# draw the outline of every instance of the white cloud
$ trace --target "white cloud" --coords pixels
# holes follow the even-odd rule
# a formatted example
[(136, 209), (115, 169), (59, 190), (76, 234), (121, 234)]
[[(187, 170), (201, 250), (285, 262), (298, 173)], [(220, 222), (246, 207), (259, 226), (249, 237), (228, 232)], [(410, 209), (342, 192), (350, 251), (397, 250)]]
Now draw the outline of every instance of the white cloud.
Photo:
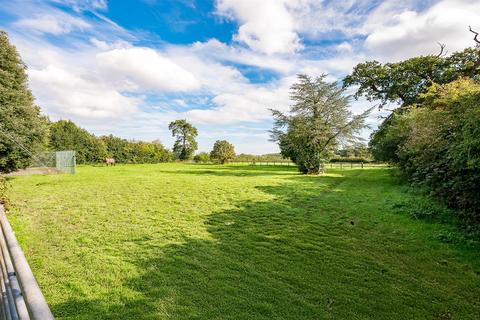
[(29, 72), (30, 85), (38, 101), (47, 114), (53, 115), (59, 118), (63, 116), (87, 119), (117, 119), (127, 117), (137, 111), (137, 106), (139, 99), (124, 96), (114, 89), (98, 80), (84, 75), (76, 74), (52, 65), (42, 69), (30, 69)]
[(212, 99), (216, 107), (208, 109), (193, 109), (185, 113), (192, 122), (218, 124), (230, 124), (242, 122), (257, 122), (271, 119), (271, 108), (285, 111), (289, 105), (289, 88), (295, 79), (291, 77), (287, 77), (269, 86), (263, 86), (247, 85), (239, 86), (235, 91), (219, 93)]
[(40, 33), (48, 33), (52, 34), (57, 35), (68, 33), (75, 29), (86, 29), (91, 27), (91, 25), (83, 20), (79, 18), (71, 16), (67, 14), (38, 14), (34, 16), (27, 18), (23, 18), (19, 20), (15, 23), (15, 26), (28, 29)]
[(104, 10), (108, 8), (107, 0), (50, 0), (50, 1), (59, 3), (63, 5), (67, 5), (71, 7), (76, 11), (78, 12), (88, 10)]
[(368, 34), (365, 44), (366, 49), (374, 55), (387, 60), (398, 60), (420, 55), (434, 54), (440, 51), (437, 42), (445, 43), (449, 52), (460, 50), (473, 45), (472, 36), (468, 31), (469, 24), (480, 30), (480, 2), (465, 0), (444, 0), (421, 12), (410, 9), (404, 9), (399, 12), (397, 7), (385, 6), (380, 6), (366, 22), (363, 28)]
[(263, 69), (268, 69), (283, 73), (290, 73), (295, 71), (295, 61), (292, 61), (292, 57), (281, 57), (255, 52), (249, 49), (228, 45), (215, 39), (211, 39), (205, 42), (197, 42), (193, 43), (190, 49), (199, 55), (221, 62), (232, 62), (257, 67)]
[(353, 49), (352, 45), (347, 42), (343, 42), (335, 47), (340, 52), (350, 53), (354, 50)]
[(133, 47), (127, 48), (115, 49), (97, 54), (97, 60), (99, 67), (107, 71), (110, 77), (125, 79), (133, 82), (137, 84), (139, 89), (152, 89), (164, 91), (188, 91), (195, 90), (200, 88), (200, 84), (193, 74), (168, 58), (149, 48)]
[(219, 14), (227, 17), (237, 19), (241, 24), (234, 39), (244, 43), (254, 50), (268, 54), (279, 53), (290, 53), (294, 52), (302, 47), (300, 40), (295, 30), (295, 23), (286, 6), (287, 0), (264, 0), (260, 1), (254, 0), (244, 0), (240, 1), (232, 0), (219, 0), (217, 3), (217, 10)]

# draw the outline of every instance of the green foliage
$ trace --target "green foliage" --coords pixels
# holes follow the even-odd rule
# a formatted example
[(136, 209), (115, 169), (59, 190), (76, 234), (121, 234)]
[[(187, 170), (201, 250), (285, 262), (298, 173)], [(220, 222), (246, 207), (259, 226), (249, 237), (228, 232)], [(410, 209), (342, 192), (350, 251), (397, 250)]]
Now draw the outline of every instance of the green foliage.
[(128, 163), (152, 163), (167, 162), (171, 160), (171, 154), (163, 146), (160, 142), (151, 142), (153, 143), (139, 141), (137, 142), (129, 142), (127, 146), (125, 151), (127, 155)]
[(225, 140), (217, 140), (214, 145), (212, 150), (210, 154), (211, 159), (220, 163), (223, 164), (228, 161), (232, 160), (235, 158), (235, 154), (234, 147), (232, 144)]
[(371, 136), (369, 144), (371, 152), (375, 160), (390, 163), (398, 163), (399, 159), (398, 154), (398, 149), (407, 139), (410, 133), (410, 129), (407, 124), (408, 120), (408, 110), (403, 110), (392, 113), (379, 127)]
[(4, 206), (9, 204), (9, 200), (8, 195), (9, 185), (7, 180), (5, 176), (1, 175), (0, 176), (0, 205), (4, 205)]
[(176, 138), (173, 149), (173, 152), (176, 158), (180, 160), (186, 160), (191, 159), (193, 154), (198, 147), (195, 137), (198, 135), (197, 129), (190, 124), (185, 120), (177, 120), (169, 123), (169, 128), (172, 132), (172, 136)]
[(265, 154), (261, 155), (247, 154), (242, 153), (235, 156), (235, 161), (246, 161), (267, 162), (272, 162), (279, 161), (277, 162), (286, 161), (289, 159), (287, 159), (279, 153)]
[[(377, 61), (370, 61), (358, 64), (350, 75), (344, 78), (343, 87), (358, 86), (355, 97), (365, 96), (369, 101), (380, 101), (380, 108), (389, 103), (398, 103), (402, 106), (394, 112), (382, 123), (377, 131), (371, 137), (370, 146), (375, 159), (394, 163), (398, 161), (398, 147), (403, 144), (408, 132), (403, 132), (404, 127), (397, 124), (408, 110), (411, 105), (421, 106), (421, 95), (427, 92), (433, 84), (445, 84), (464, 77), (480, 80), (480, 50), (476, 48), (468, 48), (447, 56), (443, 55), (432, 55), (416, 57), (399, 62), (382, 64)], [(394, 122), (396, 129), (388, 128)], [(392, 130), (401, 130), (394, 133)]]
[(172, 159), (171, 153), (162, 145), (160, 141), (149, 142), (137, 141), (130, 141), (110, 135), (108, 136), (102, 136), (101, 139), (106, 145), (108, 156), (114, 158), (117, 163), (153, 163), (166, 162)]
[(412, 183), (426, 188), (434, 195), (451, 207), (456, 208), (465, 220), (475, 224), (480, 223), (480, 93), (480, 85), (469, 79), (460, 79), (445, 85), (433, 85), (426, 94), (421, 95), (422, 105), (412, 107), (402, 114), (394, 116), (389, 126), (383, 131), (385, 135), (382, 142), (392, 138), (399, 142), (399, 146), (392, 161), (398, 164), (404, 173)]
[(351, 145), (335, 151), (335, 157), (330, 160), (332, 162), (370, 162), (374, 159), (369, 149), (365, 144), (361, 143), (356, 143)]
[(85, 130), (75, 125), (72, 121), (66, 120), (61, 120), (51, 124), (50, 129), (50, 139), (49, 144), (52, 149), (56, 151), (67, 150), (72, 150), (76, 151), (76, 160), (78, 164), (93, 163), (103, 162), (107, 155), (107, 150), (104, 142)]
[(113, 136), (112, 134), (107, 136), (101, 136), (100, 138), (106, 146), (107, 156), (115, 159), (115, 163), (128, 163), (130, 158), (128, 151), (128, 147), (130, 142), (128, 140)]
[(449, 56), (439, 56), (433, 55), (416, 57), (399, 62), (382, 64), (377, 61), (370, 61), (358, 64), (354, 69), (353, 72), (344, 79), (344, 87), (354, 86), (358, 86), (355, 97), (365, 96), (370, 101), (380, 101), (380, 106), (384, 106), (388, 103), (400, 103), (404, 106), (408, 106), (418, 102), (419, 95), (426, 92), (433, 83), (445, 84), (455, 80), (461, 77), (468, 77), (480, 80), (480, 51), (473, 48), (468, 48), (460, 52), (455, 52)]
[(323, 169), (323, 163), (334, 157), (334, 152), (340, 143), (351, 143), (358, 140), (356, 134), (364, 127), (364, 121), (370, 110), (356, 117), (348, 110), (350, 97), (345, 94), (345, 89), (338, 87), (337, 83), (325, 83), (326, 74), (313, 79), (305, 75), (299, 75), (297, 83), (291, 87), (291, 99), (294, 103), (288, 115), (276, 110), (272, 110), (275, 121), (272, 132), (272, 140), (278, 142), (282, 155), (292, 160), (302, 173), (321, 173)]
[(210, 154), (206, 152), (200, 152), (200, 153), (194, 156), (193, 160), (196, 162), (203, 162), (203, 163), (211, 161), (210, 160)]
[(10, 44), (6, 33), (0, 30), (0, 172), (7, 173), (18, 169), (27, 167), (30, 163), (32, 156), (46, 141), (47, 129), (47, 125), (48, 121), (45, 117), (41, 116), (39, 107), (35, 106), (33, 96), (28, 88), (26, 68), (14, 46)]

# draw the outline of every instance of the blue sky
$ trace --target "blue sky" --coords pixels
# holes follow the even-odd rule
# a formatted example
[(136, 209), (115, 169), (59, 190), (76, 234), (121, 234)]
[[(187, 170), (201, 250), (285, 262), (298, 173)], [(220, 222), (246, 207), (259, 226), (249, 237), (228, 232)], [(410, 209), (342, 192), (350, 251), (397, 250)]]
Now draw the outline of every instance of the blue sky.
[[(168, 130), (168, 122), (184, 117), (199, 129), (199, 151), (209, 151), (216, 139), (226, 139), (234, 143), (237, 153), (243, 152), (259, 154), (279, 151), (277, 146), (268, 140), (268, 132), (272, 124), (269, 108), (287, 110), (289, 105), (288, 91), (297, 73), (306, 73), (313, 76), (327, 73), (330, 81), (340, 81), (357, 63), (368, 60), (396, 61), (418, 55), (438, 52), (437, 42), (446, 43), (449, 53), (473, 45), (467, 26), (480, 29), (480, 2), (463, 0), (384, 1), (374, 0), (343, 1), (325, 0), (234, 0), (202, 1), (198, 0), (88, 0), (13, 1), (0, 0), (0, 28), (7, 31), (28, 67), (30, 86), (40, 107), (52, 120), (70, 119), (97, 135), (112, 133), (123, 138), (149, 140), (159, 139), (169, 148), (173, 141)], [(366, 100), (351, 102), (352, 112), (359, 113), (371, 106)], [(367, 120), (373, 130), (386, 112), (375, 111)], [(361, 133), (367, 138), (371, 129)]]

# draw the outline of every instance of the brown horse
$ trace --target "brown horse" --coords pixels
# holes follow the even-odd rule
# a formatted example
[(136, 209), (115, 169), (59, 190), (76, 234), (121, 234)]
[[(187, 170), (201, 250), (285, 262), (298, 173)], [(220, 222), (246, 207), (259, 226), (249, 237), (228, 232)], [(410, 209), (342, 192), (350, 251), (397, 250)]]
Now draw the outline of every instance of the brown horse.
[(105, 162), (107, 166), (111, 165), (109, 166), (114, 166), (115, 164), (115, 159), (113, 158), (107, 158), (106, 157)]

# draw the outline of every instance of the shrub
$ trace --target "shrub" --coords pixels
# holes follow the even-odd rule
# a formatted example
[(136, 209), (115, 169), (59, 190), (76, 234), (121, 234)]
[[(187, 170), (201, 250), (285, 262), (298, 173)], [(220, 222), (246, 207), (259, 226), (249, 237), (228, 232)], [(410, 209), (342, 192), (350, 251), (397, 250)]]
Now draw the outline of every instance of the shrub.
[(480, 84), (468, 79), (460, 79), (445, 85), (433, 85), (428, 92), (421, 97), (422, 101), (421, 106), (410, 107), (407, 112), (395, 115), (391, 123), (385, 131), (385, 136), (398, 137), (401, 142), (395, 155), (395, 161), (412, 184), (426, 188), (433, 195), (452, 208), (456, 208), (460, 217), (469, 223), (474, 224), (480, 223)]
[(198, 163), (198, 162), (202, 162), (204, 163), (210, 161), (210, 154), (206, 152), (200, 152), (200, 153), (194, 156), (193, 160)]

